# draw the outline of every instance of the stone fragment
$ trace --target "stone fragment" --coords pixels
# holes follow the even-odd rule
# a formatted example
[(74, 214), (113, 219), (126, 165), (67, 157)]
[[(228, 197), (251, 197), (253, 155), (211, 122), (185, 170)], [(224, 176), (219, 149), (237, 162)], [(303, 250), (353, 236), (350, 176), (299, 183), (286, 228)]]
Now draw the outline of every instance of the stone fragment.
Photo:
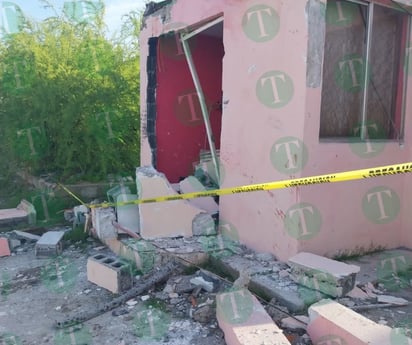
[(282, 328), (286, 328), (295, 330), (300, 329), (306, 330), (309, 319), (306, 315), (297, 315), (293, 317), (288, 317), (284, 318), (281, 320), (281, 324)]
[[(183, 236), (188, 237), (192, 236), (192, 231), (193, 219), (203, 211), (193, 206), (186, 200), (174, 200), (172, 201), (139, 204), (140, 224), (140, 235), (146, 239), (162, 237), (172, 237)], [(139, 197), (142, 199), (150, 199), (162, 196), (176, 196), (178, 195), (173, 189), (163, 174), (159, 173), (152, 167), (141, 167), (136, 170), (136, 178)]]
[(117, 238), (117, 233), (116, 229), (113, 224), (116, 219), (115, 213), (113, 208), (92, 208), (91, 214), (92, 216), (92, 222), (94, 230), (97, 236), (101, 241), (105, 243), (110, 240), (113, 240)]
[[(195, 192), (203, 192), (207, 190), (203, 185), (195, 176), (190, 176), (183, 180), (179, 184), (180, 188), (180, 192), (183, 194)], [(201, 198), (196, 198), (190, 199), (190, 203), (195, 206), (211, 214), (219, 212), (219, 207), (212, 197), (203, 197)]]
[(352, 290), (355, 286), (356, 276), (360, 269), (358, 266), (350, 265), (344, 263), (311, 253), (302, 252), (288, 259), (288, 265), (292, 268), (291, 277), (298, 283), (308, 288), (319, 291), (327, 295), (334, 297), (341, 297)]
[(192, 234), (195, 236), (208, 236), (214, 234), (216, 234), (216, 226), (215, 221), (211, 215), (206, 213), (200, 213), (194, 217), (192, 227)]
[(377, 297), (377, 301), (380, 303), (386, 303), (395, 305), (404, 306), (409, 304), (409, 301), (405, 299), (387, 295), (380, 295)]

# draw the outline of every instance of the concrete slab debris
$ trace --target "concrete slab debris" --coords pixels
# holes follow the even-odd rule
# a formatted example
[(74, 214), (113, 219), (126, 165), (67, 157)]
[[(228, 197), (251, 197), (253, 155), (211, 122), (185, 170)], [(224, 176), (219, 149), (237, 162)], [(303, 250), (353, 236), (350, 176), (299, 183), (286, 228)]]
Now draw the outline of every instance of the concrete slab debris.
[(29, 241), (33, 241), (34, 242), (39, 240), (41, 236), (40, 236), (26, 232), (15, 230), (13, 232), (18, 238)]
[(366, 292), (359, 288), (360, 287), (355, 286), (350, 292), (345, 295), (347, 296), (356, 299), (367, 299), (371, 297)]
[[(183, 180), (179, 184), (181, 193), (185, 193), (200, 192), (206, 191), (206, 189), (203, 185), (195, 176), (190, 176)], [(190, 199), (190, 203), (193, 205), (211, 214), (219, 212), (219, 207), (212, 197), (205, 197), (201, 198)]]
[(250, 279), (248, 286), (250, 290), (269, 300), (274, 299), (281, 305), (287, 307), (288, 310), (294, 312), (300, 312), (306, 309), (308, 305), (326, 297), (321, 293), (307, 293), (308, 288), (301, 287), (288, 276), (282, 277), (278, 274), (283, 270), (278, 265), (276, 261), (268, 262), (265, 266), (262, 262), (240, 255), (232, 255), (227, 257), (211, 258), (211, 262), (222, 270), (226, 274), (227, 274), (233, 279), (237, 279), (242, 271), (247, 271), (249, 275)]
[(308, 288), (320, 291), (327, 295), (334, 297), (339, 297), (343, 296), (354, 288), (356, 279), (356, 275), (360, 269), (358, 266), (350, 265), (344, 263), (311, 253), (302, 252), (288, 259), (288, 265), (292, 268), (291, 275), (296, 282)]
[(89, 281), (110, 291), (117, 294), (125, 291), (131, 288), (133, 281), (133, 277), (130, 271), (130, 265), (114, 257), (109, 257), (103, 254), (98, 254), (88, 258), (87, 265), (87, 277)]
[[(373, 345), (392, 344), (391, 339), (393, 331), (390, 327), (376, 323), (369, 319), (334, 301), (330, 300), (323, 300), (309, 307), (309, 314), (310, 322), (307, 328), (308, 333), (315, 344), (331, 343), (333, 341), (338, 344), (363, 345)], [(405, 335), (406, 344), (410, 341)]]
[(63, 249), (63, 244), (62, 240), (65, 233), (64, 231), (49, 231), (44, 233), (41, 237), (37, 242), (35, 246), (35, 257), (50, 257), (57, 256), (61, 254)]
[(0, 257), (10, 256), (11, 254), (10, 247), (9, 249), (9, 244), (7, 238), (0, 238)]
[(283, 335), (283, 331), (277, 326), (266, 312), (263, 307), (253, 295), (246, 289), (239, 290), (218, 294), (216, 299), (217, 311), (217, 317), (220, 328), (224, 331), (227, 345), (257, 345), (261, 344), (270, 345), (290, 345), (288, 339)]
[(386, 303), (395, 305), (404, 306), (409, 304), (409, 301), (405, 299), (398, 297), (391, 296), (387, 295), (380, 295), (378, 296), (377, 297), (377, 301), (380, 303)]
[[(195, 207), (185, 200), (175, 200), (171, 201), (158, 203), (149, 203), (139, 205), (140, 222), (140, 235), (146, 239), (161, 237), (167, 237), (184, 236), (188, 237), (192, 236), (192, 229), (193, 219), (203, 211)], [(146, 199), (154, 198), (158, 196), (171, 195), (177, 195), (163, 174), (159, 173), (152, 167), (142, 167), (136, 169), (136, 177), (138, 193), (140, 198)]]
[(22, 200), (19, 205), (15, 208), (7, 209), (0, 209), (0, 228), (8, 228), (17, 226), (25, 224), (29, 224), (30, 225), (36, 223), (36, 212), (34, 206), (26, 200)]
[(190, 279), (190, 283), (196, 286), (201, 286), (204, 290), (208, 292), (212, 292), (214, 290), (214, 286), (213, 282), (205, 280), (203, 277), (199, 276)]

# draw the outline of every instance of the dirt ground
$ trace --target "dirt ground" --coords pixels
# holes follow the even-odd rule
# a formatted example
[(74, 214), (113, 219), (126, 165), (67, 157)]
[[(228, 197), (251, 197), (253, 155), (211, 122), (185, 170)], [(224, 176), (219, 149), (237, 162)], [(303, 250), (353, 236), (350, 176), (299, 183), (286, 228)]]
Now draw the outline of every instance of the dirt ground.
[[(169, 282), (155, 287), (143, 296), (138, 296), (117, 308), (109, 311), (78, 326), (62, 330), (57, 328), (54, 323), (83, 312), (96, 310), (99, 306), (112, 300), (113, 294), (87, 281), (86, 265), (88, 257), (97, 253), (110, 254), (109, 250), (93, 239), (89, 238), (85, 242), (67, 246), (60, 258), (46, 259), (35, 258), (33, 243), (18, 247), (12, 256), (0, 258), (0, 345), (42, 345), (46, 344), (63, 345), (151, 345), (155, 344), (176, 345), (225, 345), (223, 332), (218, 328), (214, 309), (207, 306), (214, 298), (214, 294), (203, 291), (197, 296), (197, 304), (204, 304), (206, 308), (203, 314), (194, 318), (191, 306), (193, 302), (183, 288), (179, 293), (168, 290)], [(406, 276), (400, 280), (384, 278), (379, 269), (381, 261), (395, 257), (412, 257), (411, 251), (391, 251), (359, 258), (350, 262), (361, 266), (361, 271), (357, 276), (360, 286), (365, 286), (372, 281), (370, 295), (385, 294), (412, 300), (412, 277)], [(394, 327), (394, 342), (387, 345), (408, 345), (403, 334), (410, 334), (412, 327), (412, 305), (397, 307), (376, 307), (376, 301), (361, 302), (357, 299), (345, 297), (338, 301), (352, 308), (374, 303), (375, 307), (359, 310), (360, 313), (376, 322)], [(304, 345), (311, 344), (307, 337), (305, 341), (296, 335), (303, 335), (304, 331), (293, 331), (285, 329), (293, 345)], [(282, 314), (275, 320), (277, 324), (286, 315)], [(170, 278), (180, 282), (182, 276)]]
[[(83, 249), (73, 246), (65, 250), (61, 259), (35, 259), (33, 246), (13, 256), (0, 258), (0, 275), (2, 283), (0, 299), (0, 345), (42, 345), (46, 344), (65, 345), (104, 345), (162, 344), (177, 345), (193, 344), (206, 345), (225, 345), (223, 334), (218, 327), (215, 319), (203, 324), (196, 322), (187, 315), (177, 315), (167, 302), (164, 308), (158, 308), (147, 303), (154, 300), (144, 301), (138, 297), (127, 304), (84, 323), (80, 330), (79, 327), (62, 330), (55, 328), (55, 321), (77, 313), (95, 309), (99, 305), (112, 299), (111, 293), (87, 281), (86, 265), (87, 256), (98, 253), (94, 248), (99, 247), (98, 243), (91, 242)], [(162, 291), (162, 285), (157, 292), (155, 290), (148, 292), (147, 296), (153, 296)], [(151, 314), (152, 323), (146, 321)]]

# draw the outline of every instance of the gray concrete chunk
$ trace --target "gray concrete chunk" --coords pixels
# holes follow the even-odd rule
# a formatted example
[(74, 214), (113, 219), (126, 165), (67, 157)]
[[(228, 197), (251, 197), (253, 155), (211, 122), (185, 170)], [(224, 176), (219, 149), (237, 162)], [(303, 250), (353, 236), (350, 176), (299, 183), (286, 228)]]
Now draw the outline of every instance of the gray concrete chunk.
[(63, 247), (62, 241), (65, 231), (49, 231), (42, 235), (40, 239), (37, 242), (35, 248), (35, 253), (36, 257), (48, 257), (60, 255), (62, 251)]
[(355, 285), (356, 275), (360, 269), (358, 266), (350, 265), (317, 255), (304, 252), (302, 252), (289, 259), (288, 263), (292, 270), (291, 275), (292, 279), (299, 284), (311, 289), (316, 290), (333, 297), (340, 297), (345, 295), (353, 289)]

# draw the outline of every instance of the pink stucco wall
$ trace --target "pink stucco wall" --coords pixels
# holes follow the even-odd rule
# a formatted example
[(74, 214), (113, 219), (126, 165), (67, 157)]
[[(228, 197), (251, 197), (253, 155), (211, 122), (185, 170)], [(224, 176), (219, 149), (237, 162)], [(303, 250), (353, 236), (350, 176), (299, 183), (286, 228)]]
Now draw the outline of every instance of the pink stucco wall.
[[(319, 142), (321, 82), (308, 76), (308, 62), (313, 56), (308, 53), (308, 36), (315, 35), (320, 48), (325, 37), (309, 30), (309, 4), (321, 11), (324, 1), (289, 0), (179, 0), (174, 4), (148, 17), (141, 35), (141, 112), (144, 125), (146, 110), (145, 97), (147, 81), (146, 71), (147, 40), (167, 32), (204, 22), (221, 14), (224, 18), (223, 101), (223, 111), (221, 141), (221, 163), (225, 172), (221, 187), (227, 187), (329, 173), (411, 161), (412, 75), (408, 76), (404, 145), (393, 142), (386, 143), (382, 152), (374, 158), (362, 158), (353, 153), (357, 144)], [(409, 214), (412, 186), (408, 174), (358, 181), (226, 196), (220, 198), (220, 218), (234, 226), (242, 242), (259, 251), (272, 253), (284, 260), (302, 250), (330, 256), (359, 248), (412, 246), (412, 220)], [(361, 202), (371, 189), (380, 186), (385, 187), (378, 191), (383, 198), (395, 192), (400, 202), (400, 211), (387, 224), (375, 224), (369, 207), (366, 215)], [(141, 165), (151, 164), (151, 154), (147, 139), (143, 134)], [(299, 169), (301, 154), (287, 150), (303, 143), (307, 149), (303, 169)], [(392, 199), (382, 199), (385, 207), (392, 207)], [(285, 166), (287, 157), (297, 158), (291, 165)], [(368, 200), (377, 200), (377, 193)], [(380, 207), (375, 201), (370, 207)]]

